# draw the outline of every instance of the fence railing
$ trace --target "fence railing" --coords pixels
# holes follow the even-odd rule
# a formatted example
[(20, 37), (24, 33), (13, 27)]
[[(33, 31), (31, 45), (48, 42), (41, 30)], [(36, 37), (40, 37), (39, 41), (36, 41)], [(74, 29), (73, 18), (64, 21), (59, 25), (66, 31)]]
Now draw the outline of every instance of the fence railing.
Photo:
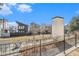
[(79, 43), (78, 37), (79, 39), (78, 35), (70, 35), (70, 37), (67, 33), (67, 36), (66, 34), (64, 39), (63, 37), (63, 41), (57, 42), (54, 41), (54, 38), (52, 38), (52, 35), (46, 35), (32, 36), (28, 38), (24, 36), (22, 39), (21, 37), (17, 39), (18, 38), (9, 38), (11, 39), (7, 38), (3, 38), (5, 39), (1, 38), (0, 43), (0, 55), (3, 56), (13, 55), (13, 56), (17, 55), (15, 56), (22, 56), (20, 55), (25, 56), (45, 56), (43, 55), (48, 56), (54, 56), (62, 52), (66, 52), (64, 53), (65, 55), (69, 53), (70, 52), (65, 51), (67, 50), (74, 46), (77, 47), (78, 41)]

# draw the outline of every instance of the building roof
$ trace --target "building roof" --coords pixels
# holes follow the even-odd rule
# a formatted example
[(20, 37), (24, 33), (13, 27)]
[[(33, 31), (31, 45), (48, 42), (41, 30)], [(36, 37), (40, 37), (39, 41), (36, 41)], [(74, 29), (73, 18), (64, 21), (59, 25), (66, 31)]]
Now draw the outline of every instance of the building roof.
[(29, 26), (25, 24), (17, 21), (15, 22), (20, 25)]
[(60, 16), (56, 16), (51, 19), (60, 18), (64, 19), (64, 18)]

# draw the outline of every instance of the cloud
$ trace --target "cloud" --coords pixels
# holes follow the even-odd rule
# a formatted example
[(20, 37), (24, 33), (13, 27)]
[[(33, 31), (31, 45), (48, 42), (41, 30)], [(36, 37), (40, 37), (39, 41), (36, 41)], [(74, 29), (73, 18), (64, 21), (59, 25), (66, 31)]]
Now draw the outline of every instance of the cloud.
[(18, 6), (17, 5), (17, 3), (6, 3), (7, 6), (11, 8), (14, 7)]
[(5, 3), (1, 8), (3, 9), (0, 10), (0, 14), (4, 16), (9, 15), (13, 13), (10, 9)]
[(18, 10), (22, 12), (31, 12), (32, 10), (31, 6), (30, 5), (22, 4), (18, 6)]
[(2, 16), (7, 16), (11, 14), (13, 14), (14, 11), (10, 9), (15, 8), (16, 12), (18, 10), (21, 12), (31, 12), (32, 10), (31, 6), (32, 8), (32, 6), (26, 4), (22, 4), (12, 3), (4, 3), (3, 6), (0, 6), (0, 10), (1, 8), (0, 13)]
[(12, 6), (16, 6), (16, 3), (8, 3), (8, 5)]

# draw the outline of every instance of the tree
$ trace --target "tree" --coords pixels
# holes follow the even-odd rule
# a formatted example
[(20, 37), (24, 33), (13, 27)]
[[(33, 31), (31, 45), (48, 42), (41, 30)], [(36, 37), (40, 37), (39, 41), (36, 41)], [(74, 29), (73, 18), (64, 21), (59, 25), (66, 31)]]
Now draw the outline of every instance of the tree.
[(79, 16), (74, 16), (76, 17), (73, 17), (69, 24), (68, 28), (68, 32), (72, 32), (79, 29)]
[(30, 24), (30, 32), (33, 34), (39, 34), (40, 32), (40, 25), (33, 22)]
[(43, 34), (48, 34), (52, 32), (52, 26), (48, 24), (42, 24), (41, 27), (40, 32)]

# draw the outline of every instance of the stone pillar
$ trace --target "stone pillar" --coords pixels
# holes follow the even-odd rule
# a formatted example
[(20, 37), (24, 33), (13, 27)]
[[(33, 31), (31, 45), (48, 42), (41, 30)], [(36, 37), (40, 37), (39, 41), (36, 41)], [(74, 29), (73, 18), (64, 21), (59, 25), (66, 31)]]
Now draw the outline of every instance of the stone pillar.
[(54, 41), (60, 41), (64, 40), (64, 18), (59, 16), (55, 16), (57, 17), (53, 17), (52, 20), (53, 20), (52, 27), (52, 35), (54, 39)]

